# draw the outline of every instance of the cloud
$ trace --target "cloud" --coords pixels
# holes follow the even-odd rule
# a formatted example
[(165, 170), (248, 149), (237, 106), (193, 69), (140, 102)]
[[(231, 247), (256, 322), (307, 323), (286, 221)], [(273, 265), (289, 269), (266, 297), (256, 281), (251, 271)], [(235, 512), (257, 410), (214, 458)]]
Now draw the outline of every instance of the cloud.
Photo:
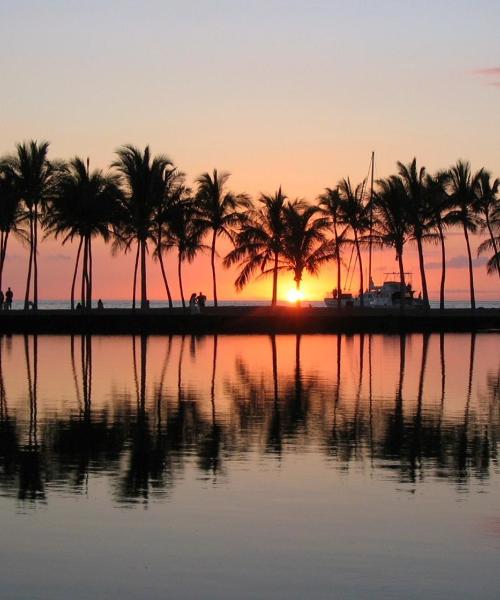
[(50, 254), (45, 257), (47, 260), (54, 261), (66, 261), (70, 260), (71, 256), (61, 253), (56, 253), (54, 254)]
[[(500, 78), (500, 67), (491, 67), (487, 68), (477, 69), (471, 72), (475, 75), (483, 76), (488, 81), (486, 85), (493, 87), (500, 87), (500, 80), (497, 80), (497, 78)], [(491, 78), (495, 78), (495, 80), (491, 82)]]
[[(446, 261), (446, 267), (451, 269), (458, 268), (468, 268), (468, 259), (466, 255), (457, 255)], [(481, 257), (473, 259), (473, 266), (478, 267), (486, 265), (489, 260), (485, 257)], [(425, 264), (426, 269), (441, 269), (441, 262), (430, 262)]]
[(474, 70), (473, 73), (478, 75), (493, 76), (500, 76), (500, 67), (492, 67), (488, 68), (485, 68)]

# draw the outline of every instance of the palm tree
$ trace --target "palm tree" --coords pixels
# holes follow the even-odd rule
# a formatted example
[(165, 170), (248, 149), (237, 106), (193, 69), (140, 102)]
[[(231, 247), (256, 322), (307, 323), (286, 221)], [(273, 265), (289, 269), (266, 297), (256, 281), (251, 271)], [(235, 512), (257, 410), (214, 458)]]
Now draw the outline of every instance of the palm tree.
[(2, 288), (2, 282), (3, 272), (6, 256), (9, 237), (12, 232), (18, 235), (22, 235), (21, 231), (18, 226), (20, 215), (20, 205), (19, 198), (16, 192), (14, 181), (10, 173), (6, 172), (0, 172), (0, 291)]
[(469, 234), (477, 232), (479, 221), (477, 207), (477, 193), (481, 176), (482, 176), (482, 169), (473, 174), (471, 171), (470, 163), (460, 160), (450, 170), (450, 176), (448, 185), (452, 209), (448, 216), (450, 223), (459, 225), (462, 227), (465, 238), (468, 258), (471, 308), (475, 310), (475, 302), (474, 279), (472, 257), (470, 245)]
[[(283, 216), (287, 198), (280, 188), (272, 195), (261, 194), (258, 200), (259, 207), (248, 211), (246, 220), (242, 225), (234, 241), (234, 247), (224, 259), (224, 266), (228, 267), (236, 263), (240, 264), (240, 271), (235, 282), (236, 289), (241, 291), (256, 271), (260, 271), (260, 277), (272, 273), (272, 297), (271, 306), (275, 307), (277, 303), (278, 275), (279, 271), (279, 258), (283, 251), (283, 243), (284, 225)], [(272, 268), (267, 268), (270, 263)]]
[[(500, 201), (497, 195), (500, 184), (500, 179), (497, 178), (492, 181), (490, 172), (483, 171), (478, 181), (477, 200), (477, 207), (480, 217), (480, 223), (483, 230), (487, 230), (490, 239), (481, 244), (478, 250), (478, 254), (484, 253), (487, 250), (493, 250), (493, 255), (492, 266), (496, 268), (498, 276), (500, 277), (499, 243), (493, 232), (494, 227), (500, 229)], [(493, 267), (488, 272), (493, 272)]]
[(278, 269), (293, 272), (297, 291), (299, 291), (304, 271), (317, 276), (321, 265), (331, 257), (330, 247), (326, 237), (326, 230), (328, 226), (328, 220), (317, 215), (321, 210), (316, 206), (309, 205), (299, 200), (288, 203), (283, 212), (284, 219), (283, 252)]
[(158, 259), (170, 309), (174, 306), (163, 259), (163, 253), (171, 248), (172, 244), (165, 240), (169, 235), (169, 227), (171, 219), (171, 212), (181, 200), (185, 198), (190, 192), (184, 184), (184, 173), (180, 172), (174, 166), (170, 170), (166, 169), (163, 178), (163, 193), (157, 194), (156, 200), (159, 204), (155, 208), (154, 212), (155, 246), (154, 258)]
[(33, 281), (33, 308), (38, 309), (38, 222), (53, 191), (55, 168), (47, 158), (49, 143), (33, 141), (17, 144), (15, 155), (7, 158), (3, 167), (13, 179), (19, 200), (23, 202), (25, 210), (24, 218), (28, 223), (28, 235), (30, 250), (24, 308), (28, 309), (31, 284)]
[(44, 221), (47, 231), (47, 235), (62, 236), (62, 245), (76, 237), (79, 241), (71, 287), (71, 309), (74, 309), (75, 286), (81, 253), (83, 248), (83, 260), (81, 282), (81, 296), (82, 306), (90, 309), (92, 305), (93, 278), (92, 239), (100, 236), (105, 242), (109, 241), (112, 231), (112, 225), (116, 222), (121, 195), (118, 185), (118, 177), (97, 170), (90, 172), (88, 158), (86, 165), (81, 158), (75, 157), (61, 169), (52, 203)]
[(440, 310), (444, 310), (446, 269), (446, 254), (444, 230), (448, 225), (448, 219), (447, 214), (450, 208), (450, 199), (447, 193), (446, 189), (450, 174), (446, 171), (440, 171), (434, 175), (427, 174), (425, 178), (425, 189), (427, 197), (427, 203), (432, 226), (437, 230), (441, 249), (441, 268), (440, 291)]
[(426, 172), (425, 167), (417, 168), (416, 157), (411, 162), (406, 165), (398, 161), (398, 172), (408, 196), (407, 207), (407, 222), (409, 229), (410, 237), (416, 242), (418, 255), (424, 307), (428, 309), (430, 308), (425, 268), (423, 252), (423, 240), (430, 239), (433, 235), (430, 231), (431, 223), (427, 201), (428, 198), (425, 187), (425, 178)]
[(196, 226), (203, 232), (212, 231), (211, 252), (211, 264), (213, 284), (214, 306), (218, 307), (215, 260), (216, 252), (216, 242), (218, 237), (225, 237), (233, 241), (236, 228), (244, 221), (244, 216), (240, 209), (249, 208), (249, 198), (244, 194), (235, 194), (224, 189), (230, 174), (226, 172), (219, 172), (214, 168), (212, 175), (204, 173), (198, 177), (196, 181), (198, 186), (196, 197), (198, 214)]
[(148, 242), (156, 239), (155, 212), (163, 200), (165, 188), (165, 173), (172, 169), (172, 162), (164, 155), (151, 156), (149, 145), (143, 151), (131, 145), (125, 145), (117, 150), (117, 160), (112, 163), (112, 167), (117, 169), (125, 186), (125, 192), (122, 196), (120, 221), (115, 230), (115, 239), (114, 246), (115, 250), (121, 247), (126, 251), (130, 250), (133, 244), (137, 244), (137, 249), (134, 270), (133, 308), (135, 308), (135, 286), (139, 261), (141, 268), (141, 309), (148, 309), (146, 258), (148, 251)]
[(325, 192), (319, 198), (319, 207), (330, 223), (333, 229), (333, 243), (331, 256), (335, 259), (337, 266), (337, 306), (340, 310), (341, 304), (342, 287), (341, 280), (341, 258), (343, 246), (350, 242), (347, 237), (349, 227), (342, 222), (342, 199), (338, 186), (336, 189), (326, 188)]
[(373, 241), (381, 245), (394, 248), (399, 269), (400, 279), (400, 305), (403, 309), (406, 285), (403, 258), (404, 247), (409, 238), (408, 213), (407, 203), (408, 199), (402, 180), (396, 176), (392, 176), (386, 179), (379, 180), (377, 184), (379, 189), (374, 195), (373, 201), (374, 205), (375, 219), (373, 235)]
[(183, 308), (186, 307), (182, 278), (182, 263), (185, 261), (191, 263), (194, 259), (196, 255), (203, 247), (201, 243), (201, 231), (196, 225), (196, 219), (197, 213), (195, 205), (191, 197), (181, 198), (170, 207), (168, 217), (168, 231), (167, 235), (166, 246), (177, 248), (178, 276), (179, 286)]
[(370, 219), (369, 208), (364, 201), (364, 193), (366, 181), (364, 181), (353, 190), (349, 178), (341, 181), (338, 186), (338, 190), (340, 197), (340, 216), (341, 220), (353, 233), (359, 268), (360, 288), (360, 306), (363, 307), (363, 294), (364, 288), (363, 267), (361, 249), (361, 243), (364, 235), (370, 230)]

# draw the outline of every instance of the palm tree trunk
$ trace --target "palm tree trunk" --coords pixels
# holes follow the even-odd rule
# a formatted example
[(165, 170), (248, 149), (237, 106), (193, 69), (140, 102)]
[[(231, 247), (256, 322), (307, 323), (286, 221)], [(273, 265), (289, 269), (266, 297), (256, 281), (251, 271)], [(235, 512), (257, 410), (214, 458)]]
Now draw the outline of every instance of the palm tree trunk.
[(470, 290), (470, 295), (471, 309), (475, 309), (476, 305), (475, 304), (475, 297), (474, 284), (473, 269), (472, 258), (470, 246), (469, 238), (466, 226), (465, 227), (465, 223), (463, 226), (466, 243), (467, 249), (469, 270)]
[(337, 308), (340, 309), (341, 307), (341, 270), (340, 255), (340, 251), (338, 241), (338, 236), (336, 218), (334, 214), (334, 233), (335, 247), (335, 251), (337, 266)]
[(299, 306), (301, 305), (300, 295), (301, 277), (301, 273), (300, 275), (296, 275), (295, 279), (296, 285), (297, 295), (297, 299), (296, 303), (298, 307)]
[(157, 252), (161, 270), (162, 276), (166, 291), (169, 305), (169, 308), (173, 308), (173, 302), (169, 286), (163, 261), (162, 254), (159, 248)]
[(36, 310), (38, 307), (38, 264), (37, 257), (38, 235), (38, 219), (37, 206), (35, 203), (34, 222), (34, 239), (33, 262), (34, 269), (33, 272), (33, 281), (34, 285), (33, 287), (34, 293), (33, 308)]
[(441, 248), (441, 254), (442, 268), (441, 272), (440, 293), (440, 310), (444, 310), (445, 292), (446, 265), (445, 240), (441, 223), (439, 223), (438, 226)]
[(145, 309), (148, 308), (147, 291), (147, 283), (146, 260), (146, 241), (142, 239), (140, 249), (141, 247), (141, 305), (141, 309)]
[(0, 259), (0, 290), (2, 289), (3, 273), (4, 266), (5, 262), (7, 245), (9, 235), (9, 231), (5, 232), (1, 232)]
[(364, 289), (363, 268), (362, 259), (359, 242), (357, 232), (354, 228), (354, 235), (357, 254), (358, 258), (359, 266), (360, 288), (360, 306), (363, 307), (364, 303), (363, 295)]
[(88, 254), (87, 243), (87, 239), (85, 236), (84, 241), (84, 252), (82, 273), (81, 284), (81, 303), (82, 309), (86, 307), (86, 301), (87, 279), (87, 272)]
[(398, 263), (400, 275), (400, 307), (403, 311), (406, 290), (406, 286), (404, 269), (403, 260), (403, 253), (402, 248), (397, 256)]
[(137, 273), (138, 269), (139, 253), (140, 243), (138, 240), (137, 245), (137, 249), (134, 266), (133, 285), (133, 294), (132, 309), (135, 310), (136, 306), (136, 293)]
[(88, 237), (88, 271), (87, 294), (87, 308), (90, 309), (92, 308), (92, 279), (93, 275), (92, 268), (92, 257), (91, 238), (91, 234)]
[(182, 304), (183, 308), (186, 308), (185, 300), (182, 281), (182, 260), (181, 253), (179, 250), (178, 255), (178, 276), (179, 286), (181, 297)]
[[(485, 217), (487, 227), (490, 237), (494, 252), (494, 256), (497, 256), (496, 266), (499, 277), (500, 277), (500, 263), (498, 259), (498, 254), (499, 250), (492, 230), (491, 225), (488, 214), (486, 214)], [(0, 272), (0, 290), (1, 288), (1, 270)], [(3, 267), (3, 260), (2, 262), (2, 269)]]
[(212, 274), (213, 284), (214, 306), (216, 307), (218, 306), (217, 295), (216, 277), (215, 262), (215, 257), (216, 239), (217, 233), (215, 229), (213, 232), (213, 236), (211, 250), (211, 262)]
[(430, 308), (427, 285), (424, 260), (422, 240), (420, 236), (416, 237), (418, 254), (419, 262), (419, 266), (421, 279), (422, 291), (424, 306), (427, 310)]
[(29, 307), (29, 297), (31, 281), (32, 266), (33, 260), (33, 218), (31, 208), (29, 214), (30, 238), (29, 236), (30, 248), (29, 263), (27, 277), (25, 296), (24, 307), (26, 311)]
[(70, 298), (71, 296), (71, 310), (74, 310), (74, 303), (75, 289), (77, 273), (80, 257), (82, 247), (83, 243), (83, 237), (81, 237), (78, 248), (75, 262), (75, 266), (72, 280), (71, 291)]
[(341, 266), (340, 251), (338, 245), (337, 246), (336, 252), (337, 268), (337, 308), (340, 309), (341, 307), (341, 297), (342, 293), (341, 278)]
[(274, 307), (277, 305), (277, 298), (278, 276), (278, 252), (275, 252), (274, 260), (273, 273), (272, 301), (271, 306)]

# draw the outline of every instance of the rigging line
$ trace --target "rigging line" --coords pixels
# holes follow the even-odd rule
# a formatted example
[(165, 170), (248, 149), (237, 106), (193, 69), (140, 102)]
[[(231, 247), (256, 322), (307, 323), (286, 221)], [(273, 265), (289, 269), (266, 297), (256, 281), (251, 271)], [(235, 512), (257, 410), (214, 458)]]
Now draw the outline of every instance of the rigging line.
[(375, 164), (374, 162), (375, 158), (375, 154), (372, 150), (371, 165), (371, 174), (370, 197), (370, 228), (369, 251), (369, 257), (368, 280), (368, 287), (370, 284), (372, 273), (372, 246), (373, 224), (373, 195), (374, 173)]
[(355, 259), (353, 267), (351, 274), (351, 278), (348, 289), (350, 289), (351, 288), (357, 263), (358, 261), (358, 257), (356, 253), (355, 255)]
[[(351, 253), (348, 265), (347, 272), (346, 281), (346, 285), (347, 285), (349, 280), (350, 270), (352, 260), (354, 249), (354, 244), (351, 249)], [(350, 289), (348, 285), (347, 290), (349, 290)]]

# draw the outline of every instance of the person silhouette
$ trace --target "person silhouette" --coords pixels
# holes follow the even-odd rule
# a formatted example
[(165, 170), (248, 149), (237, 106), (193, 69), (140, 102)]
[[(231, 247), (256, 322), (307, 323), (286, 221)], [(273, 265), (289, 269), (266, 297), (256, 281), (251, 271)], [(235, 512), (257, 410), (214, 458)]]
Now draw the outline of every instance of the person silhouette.
[(205, 307), (206, 301), (206, 296), (200, 291), (198, 296), (197, 297), (197, 302), (198, 306), (200, 309)]
[(197, 296), (195, 292), (193, 292), (190, 297), (189, 302), (189, 306), (191, 314), (195, 314), (199, 312), (199, 307), (197, 301)]
[(10, 287), (8, 287), (8, 289), (6, 293), (5, 294), (5, 309), (7, 310), (11, 310), (12, 306), (13, 297), (13, 293)]
[(102, 301), (102, 299), (99, 299), (97, 303), (97, 306), (98, 310), (102, 310), (104, 309), (104, 305)]

